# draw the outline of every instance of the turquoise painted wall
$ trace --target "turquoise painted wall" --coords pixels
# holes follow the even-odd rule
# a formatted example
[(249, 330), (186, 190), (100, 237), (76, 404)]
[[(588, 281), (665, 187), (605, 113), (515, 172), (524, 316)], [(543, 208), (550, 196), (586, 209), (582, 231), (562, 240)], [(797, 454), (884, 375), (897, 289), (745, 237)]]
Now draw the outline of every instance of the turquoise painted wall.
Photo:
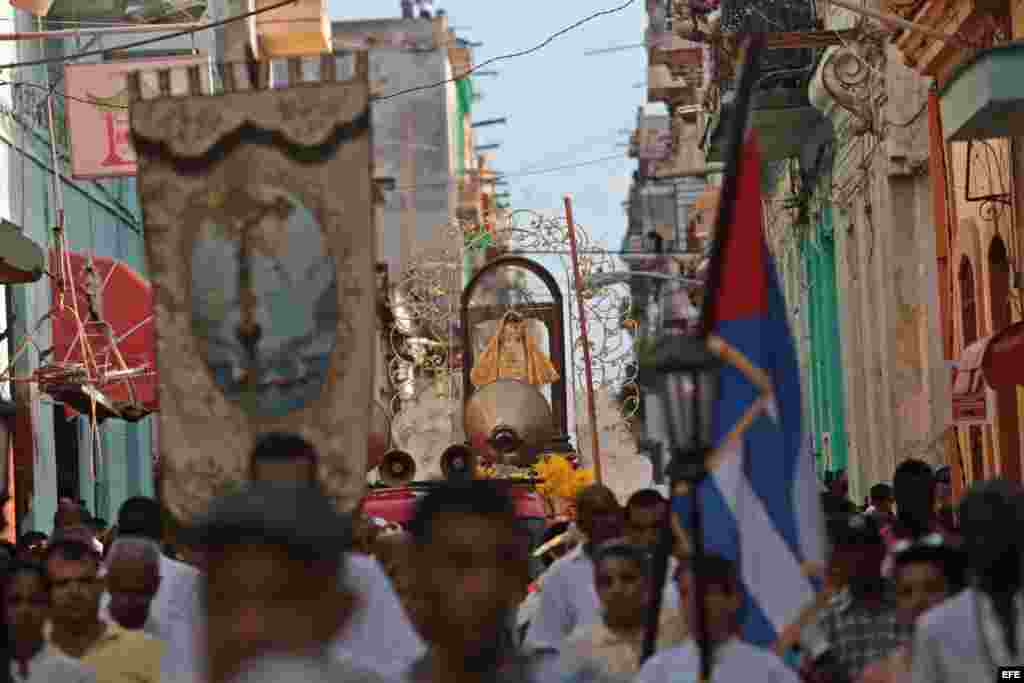
[[(810, 335), (810, 404), (813, 415), (815, 450), (820, 453), (825, 454), (824, 434), (830, 434), (831, 461), (827, 468), (833, 471), (847, 469), (848, 441), (846, 430), (839, 312), (835, 273), (835, 246), (833, 236), (832, 208), (827, 206), (820, 211), (820, 217), (812, 229), (813, 235), (802, 242), (801, 249), (808, 281), (807, 297)], [(823, 468), (827, 465), (822, 458), (818, 465)]]
[[(141, 273), (146, 274), (141, 218), (133, 178), (92, 181), (71, 181), (67, 157), (61, 160), (63, 177), (62, 188), (65, 207), (65, 232), (71, 250), (118, 258)], [(92, 475), (90, 460), (92, 439), (85, 418), (74, 418), (78, 421), (80, 496), (95, 514), (112, 521), (120, 504), (131, 495), (152, 495), (151, 444), (151, 417), (135, 424), (112, 420), (102, 425), (96, 480)], [(52, 165), (47, 131), (6, 110), (0, 111), (0, 171), (11, 180), (8, 187), (0, 186), (0, 192), (11, 199), (10, 219), (39, 244), (48, 247), (56, 219), (56, 202), (52, 189)], [(40, 394), (34, 411), (36, 428), (35, 496), (29, 515), (22, 522), (19, 532), (35, 529), (50, 532), (56, 504), (57, 482), (52, 401)], [(51, 309), (50, 280), (46, 278), (32, 285), (14, 287), (14, 311), (22, 325), (32, 327)], [(38, 353), (32, 352), (16, 368), (17, 376), (29, 376), (38, 365)], [(50, 347), (49, 325), (44, 325), (38, 340), (41, 350)], [(26, 80), (42, 82), (46, 76), (41, 72), (26, 74)]]

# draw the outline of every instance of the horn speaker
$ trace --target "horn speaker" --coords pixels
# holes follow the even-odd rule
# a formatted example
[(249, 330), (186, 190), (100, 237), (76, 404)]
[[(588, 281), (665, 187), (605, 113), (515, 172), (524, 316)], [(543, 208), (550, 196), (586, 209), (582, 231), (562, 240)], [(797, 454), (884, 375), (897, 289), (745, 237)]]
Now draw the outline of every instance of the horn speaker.
[(378, 473), (380, 480), (385, 486), (394, 487), (403, 486), (414, 480), (416, 472), (416, 464), (411, 455), (403, 451), (393, 449), (384, 456), (378, 468)]
[(440, 465), (444, 478), (448, 480), (464, 480), (473, 478), (477, 465), (477, 457), (468, 446), (461, 444), (455, 444), (446, 449), (441, 457)]

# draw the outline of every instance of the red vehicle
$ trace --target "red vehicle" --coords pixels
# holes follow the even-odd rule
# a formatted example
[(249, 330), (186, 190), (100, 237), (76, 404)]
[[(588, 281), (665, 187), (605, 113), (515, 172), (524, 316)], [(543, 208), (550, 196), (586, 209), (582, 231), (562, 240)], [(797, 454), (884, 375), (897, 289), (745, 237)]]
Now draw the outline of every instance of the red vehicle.
[[(437, 482), (410, 482), (402, 485), (376, 488), (371, 487), (367, 492), (361, 504), (361, 510), (369, 517), (374, 517), (405, 526), (410, 522), (414, 515), (417, 503)], [(541, 544), (548, 521), (547, 517), (548, 511), (543, 498), (535, 491), (533, 482), (516, 480), (503, 480), (509, 482), (510, 494), (515, 502), (517, 515), (520, 524), (529, 533), (531, 557), (531, 575), (536, 577), (543, 569), (543, 564), (537, 559), (532, 557), (532, 551)]]

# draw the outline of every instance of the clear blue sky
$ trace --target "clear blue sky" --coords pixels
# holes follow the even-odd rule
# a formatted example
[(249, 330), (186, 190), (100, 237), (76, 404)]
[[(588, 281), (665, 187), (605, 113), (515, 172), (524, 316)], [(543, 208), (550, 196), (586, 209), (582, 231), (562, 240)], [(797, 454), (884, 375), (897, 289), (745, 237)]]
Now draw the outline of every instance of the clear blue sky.
[[(474, 110), (475, 120), (508, 117), (508, 125), (478, 129), (478, 143), (503, 143), (495, 155), (494, 167), (505, 173), (573, 164), (621, 153), (622, 159), (579, 168), (511, 179), (508, 188), (513, 208), (560, 209), (564, 192), (574, 195), (575, 220), (612, 250), (618, 248), (626, 225), (622, 204), (626, 197), (629, 177), (636, 165), (617, 144), (626, 142), (629, 135), (619, 131), (634, 127), (637, 107), (643, 102), (644, 90), (632, 87), (645, 80), (646, 58), (642, 48), (587, 57), (584, 50), (639, 43), (642, 39), (644, 1), (636, 0), (633, 5), (616, 14), (600, 17), (561, 37), (535, 54), (499, 62), (485, 68), (500, 71), (498, 76), (477, 78), (475, 84), (483, 97)], [(435, 0), (435, 9), (445, 9), (459, 36), (484, 44), (474, 50), (476, 64), (493, 57), (533, 47), (552, 34), (597, 11), (621, 5), (625, 0), (518, 0), (511, 2), (468, 0)], [(400, 0), (329, 0), (332, 20), (399, 17)]]

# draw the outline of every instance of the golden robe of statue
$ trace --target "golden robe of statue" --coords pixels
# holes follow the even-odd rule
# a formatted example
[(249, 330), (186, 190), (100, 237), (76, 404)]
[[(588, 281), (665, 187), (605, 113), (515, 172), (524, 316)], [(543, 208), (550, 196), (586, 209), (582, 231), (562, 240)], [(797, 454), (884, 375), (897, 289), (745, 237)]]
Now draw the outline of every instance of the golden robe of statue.
[(471, 371), (471, 380), (475, 387), (483, 387), (501, 379), (512, 379), (535, 385), (551, 384), (559, 380), (560, 376), (549, 358), (539, 349), (536, 340), (527, 331), (527, 321), (523, 320), (513, 313), (507, 313), (499, 323), (497, 330)]

